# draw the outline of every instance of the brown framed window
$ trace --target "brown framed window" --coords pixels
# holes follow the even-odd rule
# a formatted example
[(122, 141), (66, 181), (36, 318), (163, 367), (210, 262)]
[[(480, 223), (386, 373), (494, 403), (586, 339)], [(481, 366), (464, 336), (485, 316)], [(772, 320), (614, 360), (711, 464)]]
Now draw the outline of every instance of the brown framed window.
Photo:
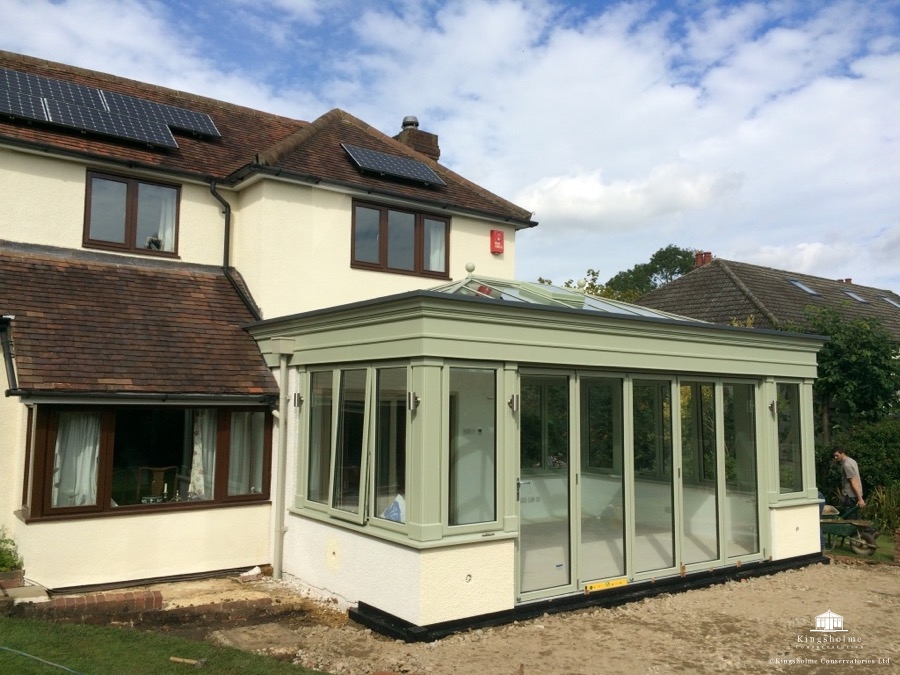
[(265, 500), (269, 498), (271, 455), (271, 415), (267, 408), (188, 408), (133, 405), (116, 407), (44, 406), (38, 407), (32, 516), (92, 514), (103, 515), (138, 510), (185, 507)]
[(177, 251), (177, 231), (180, 191), (178, 186), (170, 185), (92, 171), (88, 171), (87, 176), (84, 234), (84, 246), (130, 251), (156, 255), (175, 255)]
[(415, 275), (448, 278), (450, 218), (408, 210), (355, 201), (354, 206), (352, 235), (351, 266), (355, 267)]

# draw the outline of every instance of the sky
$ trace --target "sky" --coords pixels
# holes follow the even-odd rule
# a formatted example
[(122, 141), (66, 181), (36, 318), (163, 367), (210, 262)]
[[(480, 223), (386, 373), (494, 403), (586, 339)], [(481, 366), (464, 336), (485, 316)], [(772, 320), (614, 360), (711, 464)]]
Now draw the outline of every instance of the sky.
[(643, 262), (665, 245), (708, 251), (717, 257), (900, 291), (900, 0), (639, 1), (477, 0), (0, 0), (0, 48), (208, 96), (309, 122), (337, 106), (389, 135), (398, 134), (403, 116), (416, 115), (423, 130), (438, 134), (443, 165), (533, 213), (539, 225), (516, 236), (516, 278), (523, 280), (550, 279), (559, 284), (597, 269), (600, 282)]

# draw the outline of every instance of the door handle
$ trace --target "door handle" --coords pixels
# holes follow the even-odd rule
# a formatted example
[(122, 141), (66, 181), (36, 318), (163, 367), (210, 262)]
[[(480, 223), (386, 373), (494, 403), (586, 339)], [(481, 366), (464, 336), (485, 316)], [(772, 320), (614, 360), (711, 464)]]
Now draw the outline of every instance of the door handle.
[(532, 481), (528, 480), (524, 481), (517, 477), (516, 492), (516, 498), (518, 502), (520, 499), (520, 491), (522, 485), (531, 485)]

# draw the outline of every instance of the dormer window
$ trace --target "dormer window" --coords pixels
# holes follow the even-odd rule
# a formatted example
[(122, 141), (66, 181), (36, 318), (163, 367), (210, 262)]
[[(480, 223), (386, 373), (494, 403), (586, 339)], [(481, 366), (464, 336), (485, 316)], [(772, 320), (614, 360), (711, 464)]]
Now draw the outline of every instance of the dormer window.
[(175, 186), (95, 172), (88, 172), (84, 237), (84, 246), (116, 249), (138, 253), (159, 254), (176, 254), (178, 209), (180, 189)]

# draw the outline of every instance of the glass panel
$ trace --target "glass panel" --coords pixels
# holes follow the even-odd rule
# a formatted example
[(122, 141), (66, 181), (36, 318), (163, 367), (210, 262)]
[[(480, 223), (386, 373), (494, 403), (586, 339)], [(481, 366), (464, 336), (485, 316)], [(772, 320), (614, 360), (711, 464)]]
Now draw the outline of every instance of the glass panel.
[(196, 410), (188, 414), (178, 409), (146, 409), (135, 407), (117, 409), (115, 416), (115, 434), (113, 452), (113, 476), (112, 505), (157, 504), (176, 501), (212, 499), (214, 495), (215, 461), (217, 422), (215, 410)]
[(100, 415), (96, 413), (62, 412), (59, 416), (54, 456), (51, 503), (55, 507), (62, 507), (96, 505), (100, 430)]
[(569, 444), (568, 427), (569, 415), (568, 376), (532, 376), (521, 378), (521, 419), (519, 500), (520, 518), (520, 592), (526, 592), (571, 584), (570, 556), (569, 485)]
[(496, 371), (489, 369), (451, 368), (449, 378), (450, 401), (449, 525), (461, 525), (496, 521)]
[(715, 385), (711, 383), (685, 383), (680, 388), (681, 401), (683, 534), (681, 557), (684, 565), (719, 559), (716, 422), (715, 397)]
[(125, 244), (126, 217), (127, 183), (93, 177), (91, 181), (90, 227), (89, 238), (93, 240)]
[(138, 187), (138, 208), (135, 247), (139, 249), (158, 250), (171, 252), (175, 250), (175, 217), (177, 194), (177, 190), (169, 187), (140, 183)]
[(674, 502), (672, 464), (673, 453), (671, 407), (671, 387), (668, 381), (634, 380), (633, 392), (634, 458), (635, 490), (634, 494), (635, 514), (634, 560), (636, 572), (674, 567), (674, 522), (673, 518)]
[(405, 471), (407, 416), (406, 400), (407, 388), (407, 372), (405, 368), (389, 368), (377, 370), (377, 407), (375, 461), (375, 513), (377, 517), (402, 523), (405, 523)]
[(781, 494), (801, 492), (803, 488), (799, 390), (799, 384), (777, 383), (777, 415), (779, 454), (779, 485)]
[(341, 378), (334, 477), (332, 488), (332, 506), (337, 509), (356, 514), (360, 514), (360, 495), (364, 434), (366, 371), (361, 369), (341, 372)]
[(392, 269), (415, 270), (415, 218), (413, 214), (395, 211), (388, 211), (388, 242), (387, 267)]
[(625, 575), (624, 530), (623, 436), (622, 380), (609, 378), (583, 378), (580, 385), (582, 474), (581, 487), (581, 528), (580, 575), (584, 581)]
[(231, 412), (231, 433), (227, 495), (259, 494), (264, 491), (263, 479), (265, 412)]
[(446, 222), (442, 221), (425, 218), (424, 223), (424, 269), (428, 271), (441, 273), (446, 272), (446, 232), (447, 226)]
[(380, 210), (357, 206), (355, 210), (354, 237), (354, 261), (378, 264), (380, 260), (379, 245), (380, 223)]
[(307, 491), (307, 500), (323, 504), (328, 504), (328, 491), (332, 435), (333, 379), (331, 371), (311, 373), (310, 428), (308, 462)]
[(757, 472), (757, 452), (755, 432), (755, 386), (751, 384), (726, 384), (724, 386), (724, 416), (725, 468), (726, 475), (725, 490), (725, 529), (726, 553), (728, 557), (756, 553), (760, 551), (759, 538)]

